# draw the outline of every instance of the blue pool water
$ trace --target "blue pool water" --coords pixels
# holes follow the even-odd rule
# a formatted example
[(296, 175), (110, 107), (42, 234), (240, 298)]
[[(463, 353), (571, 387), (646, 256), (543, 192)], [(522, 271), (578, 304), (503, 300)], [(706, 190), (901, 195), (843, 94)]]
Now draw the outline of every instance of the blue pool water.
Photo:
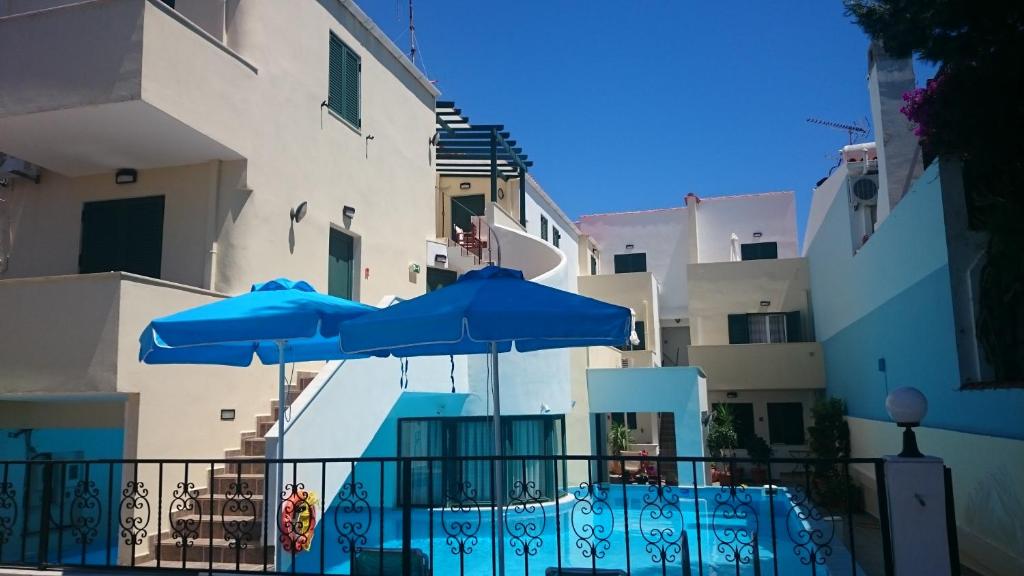
[[(585, 568), (628, 569), (633, 575), (682, 574), (683, 563), (688, 561), (695, 576), (701, 563), (705, 575), (738, 574), (754, 574), (754, 564), (759, 561), (762, 574), (809, 574), (826, 575), (856, 575), (844, 543), (845, 521), (836, 523), (804, 504), (802, 494), (781, 488), (769, 495), (763, 488), (737, 488), (703, 487), (695, 492), (692, 488), (610, 485), (606, 487), (572, 488), (557, 503), (511, 503), (506, 517), (505, 552), (506, 574), (543, 574), (546, 568), (556, 566)], [(477, 507), (468, 502), (463, 506), (412, 510), (412, 547), (422, 552), (436, 574), (490, 574), (495, 561), (492, 510), (486, 505)], [(294, 557), (297, 571), (319, 571), (322, 553), (324, 570), (333, 573), (351, 573), (350, 542), (357, 548), (377, 549), (383, 540), (384, 549), (401, 550), (401, 510), (353, 506), (336, 505), (329, 509), (318, 528), (313, 549)]]

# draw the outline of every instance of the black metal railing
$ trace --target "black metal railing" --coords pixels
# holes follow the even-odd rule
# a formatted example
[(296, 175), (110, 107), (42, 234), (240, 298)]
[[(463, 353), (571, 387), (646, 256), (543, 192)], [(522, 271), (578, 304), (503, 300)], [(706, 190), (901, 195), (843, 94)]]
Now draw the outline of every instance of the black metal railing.
[[(320, 459), (132, 460), (0, 461), (0, 566), (185, 569), (274, 574), (497, 574), (503, 552), (505, 574), (747, 574), (758, 575), (893, 574), (883, 465), (880, 459), (826, 460), (783, 458), (757, 462), (744, 458), (646, 457), (641, 462), (620, 456), (511, 456)], [(851, 479), (851, 466), (873, 474), (879, 521), (861, 512), (860, 491)], [(479, 495), (502, 489), (506, 500), (500, 509)], [(858, 540), (874, 547), (881, 541), (882, 553), (859, 555)], [(679, 484), (667, 484), (657, 473), (671, 467)], [(503, 531), (503, 551), (494, 545)], [(554, 491), (537, 483), (553, 481)]]

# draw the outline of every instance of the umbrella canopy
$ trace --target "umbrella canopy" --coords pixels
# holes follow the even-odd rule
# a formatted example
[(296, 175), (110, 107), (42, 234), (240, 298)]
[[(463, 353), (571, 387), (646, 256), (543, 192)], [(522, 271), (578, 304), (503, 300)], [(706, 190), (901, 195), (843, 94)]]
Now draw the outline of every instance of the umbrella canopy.
[(149, 364), (213, 364), (243, 367), (250, 364), (255, 353), (263, 364), (280, 363), (278, 342), (284, 342), (284, 362), (292, 362), (351, 358), (338, 349), (336, 339), (342, 322), (375, 310), (372, 306), (318, 293), (306, 281), (292, 281), (283, 278), (253, 285), (250, 292), (152, 320), (140, 337), (139, 360)]
[[(489, 353), (494, 392), (493, 435), (495, 456), (502, 456), (500, 393), (498, 355), (514, 348), (521, 352), (559, 348), (626, 344), (630, 337), (632, 325), (630, 309), (553, 288), (525, 280), (521, 271), (492, 266), (469, 272), (450, 286), (346, 322), (340, 336), (341, 351), (348, 353), (389, 353), (398, 357), (461, 354)], [(502, 462), (497, 462), (495, 501), (500, 510), (504, 498)], [(498, 574), (504, 574), (504, 546), (498, 546)], [(498, 521), (496, 541), (504, 542), (504, 521)]]
[(494, 266), (466, 273), (450, 286), (346, 322), (340, 337), (340, 349), (346, 353), (373, 353), (388, 352), (399, 357), (414, 356), (489, 353), (495, 343), (498, 352), (509, 352), (513, 346), (520, 352), (559, 348), (626, 344), (631, 330), (631, 314), (629, 309), (525, 280), (520, 271)]

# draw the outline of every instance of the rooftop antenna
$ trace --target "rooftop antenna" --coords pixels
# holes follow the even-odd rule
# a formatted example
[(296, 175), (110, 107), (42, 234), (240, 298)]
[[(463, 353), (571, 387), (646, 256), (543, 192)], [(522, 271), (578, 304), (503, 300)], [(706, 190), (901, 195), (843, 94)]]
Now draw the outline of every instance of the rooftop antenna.
[(414, 0), (408, 0), (409, 24), (409, 42), (410, 40), (409, 54), (410, 60), (415, 63), (416, 46), (414, 16)]
[(853, 145), (856, 133), (856, 140), (865, 137), (868, 133), (868, 129), (859, 123), (848, 123), (838, 122), (810, 117), (808, 117), (805, 122), (847, 132), (848, 136), (848, 143)]

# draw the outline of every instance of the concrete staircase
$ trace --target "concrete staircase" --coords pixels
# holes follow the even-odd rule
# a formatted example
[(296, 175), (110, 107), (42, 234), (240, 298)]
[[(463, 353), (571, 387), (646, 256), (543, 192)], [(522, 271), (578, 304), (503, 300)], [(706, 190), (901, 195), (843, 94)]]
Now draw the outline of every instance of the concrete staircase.
[[(242, 461), (266, 457), (265, 434), (277, 421), (279, 407), (276, 399), (269, 402), (270, 414), (255, 416), (256, 431), (242, 432), (239, 448), (225, 450), (225, 461), (212, 468), (190, 470), (190, 481), (197, 484), (191, 491), (192, 497), (184, 496), (180, 501), (164, 493), (163, 531), (150, 537), (148, 551), (136, 559), (136, 566), (182, 567), (186, 569), (205, 569), (212, 563), (214, 569), (224, 569), (249, 571), (274, 570), (274, 545), (265, 540), (271, 526), (265, 525), (265, 517), (268, 513), (272, 521), (277, 516), (278, 499), (270, 495), (270, 502), (265, 502), (267, 463)], [(297, 372), (294, 384), (287, 388), (287, 402), (290, 406), (317, 374), (313, 372)], [(165, 474), (165, 485), (175, 486), (185, 478)]]

